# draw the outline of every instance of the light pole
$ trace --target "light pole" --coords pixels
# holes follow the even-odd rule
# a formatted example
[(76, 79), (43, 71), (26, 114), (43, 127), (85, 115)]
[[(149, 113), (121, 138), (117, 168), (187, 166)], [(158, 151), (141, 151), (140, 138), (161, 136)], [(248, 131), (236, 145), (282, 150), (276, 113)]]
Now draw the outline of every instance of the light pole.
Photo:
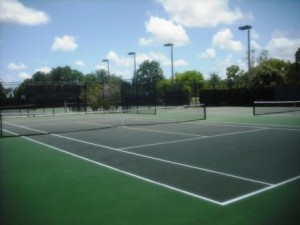
[(248, 70), (249, 72), (251, 68), (250, 55), (250, 29), (253, 27), (249, 25), (247, 25), (239, 27), (239, 30), (243, 30), (241, 31), (247, 30), (248, 38)]
[[(103, 75), (102, 82), (102, 107), (104, 111), (105, 106), (105, 102), (103, 101), (105, 101), (105, 97), (104, 94), (105, 96), (104, 91), (104, 77)], [(109, 60), (107, 59), (103, 59), (102, 62), (107, 62), (107, 74), (109, 77)]]
[(136, 74), (136, 53), (134, 52), (129, 52), (128, 55), (133, 55), (134, 59), (134, 77)]
[(167, 43), (163, 45), (166, 47), (170, 47), (171, 49), (171, 73), (172, 83), (174, 78), (173, 61), (173, 48), (174, 44), (172, 43)]
[(137, 96), (135, 96), (137, 100), (138, 92), (138, 87), (137, 83), (138, 84), (137, 80), (138, 78), (136, 68), (136, 53), (134, 52), (129, 52), (128, 55), (133, 55), (134, 59), (134, 70), (133, 77), (132, 81), (135, 86), (135, 94)]
[(109, 60), (107, 59), (103, 59), (102, 62), (107, 62), (107, 71), (109, 77)]

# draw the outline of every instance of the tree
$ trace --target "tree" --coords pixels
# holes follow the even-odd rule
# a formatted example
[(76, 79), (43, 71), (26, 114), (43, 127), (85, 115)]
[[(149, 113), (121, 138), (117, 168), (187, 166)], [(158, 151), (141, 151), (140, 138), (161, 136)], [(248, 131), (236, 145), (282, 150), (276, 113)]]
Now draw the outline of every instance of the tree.
[(226, 69), (227, 80), (226, 78), (227, 85), (229, 89), (232, 88), (238, 88), (239, 86), (240, 79), (242, 72), (239, 67), (240, 66), (234, 65), (231, 66)]
[(0, 98), (3, 99), (1, 98), (6, 98), (5, 89), (3, 86), (1, 82), (0, 83)]
[(163, 71), (161, 67), (159, 62), (146, 60), (146, 61), (143, 62), (139, 67), (136, 74), (134, 74), (133, 81), (134, 84), (139, 86), (140, 87), (144, 87), (144, 88), (149, 85), (155, 85), (164, 79)]
[(257, 59), (257, 63), (260, 64), (266, 62), (268, 59), (268, 51), (267, 50), (263, 50)]
[(299, 65), (300, 61), (300, 49), (299, 47), (295, 54), (295, 63), (298, 63)]
[(219, 89), (221, 86), (221, 80), (220, 76), (216, 73), (212, 73), (211, 75), (210, 73), (210, 77), (208, 81), (209, 85), (209, 87), (213, 88), (214, 90), (218, 87)]
[(53, 82), (72, 82), (76, 83), (81, 82), (84, 80), (84, 77), (82, 73), (76, 70), (72, 70), (69, 66), (64, 66), (66, 67), (57, 67), (51, 70), (50, 75), (52, 83)]
[(299, 63), (296, 62), (292, 64), (290, 69), (288, 73), (287, 72), (286, 81), (288, 84), (300, 84), (300, 63)]
[(146, 60), (139, 67), (132, 80), (131, 91), (129, 92), (134, 93), (135, 98), (131, 103), (131, 104), (140, 105), (148, 105), (155, 104), (156, 100), (157, 90), (157, 86), (160, 81), (164, 79), (163, 72), (159, 62)]
[(287, 75), (291, 69), (291, 63), (289, 62), (283, 61), (285, 60), (271, 58), (261, 62), (258, 66), (254, 67), (251, 71), (252, 79), (251, 84), (252, 82), (252, 86), (257, 87), (257, 86), (262, 87), (266, 87), (285, 84), (287, 79)]
[(109, 76), (105, 70), (98, 70), (93, 73), (87, 74), (84, 78), (86, 84), (85, 89), (86, 87), (86, 92), (81, 94), (81, 99), (86, 98), (87, 104), (94, 110), (98, 110), (99, 108), (106, 109), (111, 109), (112, 107), (117, 108), (120, 102), (121, 98), (121, 79), (113, 74), (109, 74)]
[(199, 100), (198, 98), (200, 89), (203, 87), (204, 81), (203, 75), (201, 72), (194, 70), (192, 71), (186, 71), (182, 73), (176, 73), (175, 76), (175, 83), (177, 84), (181, 84), (183, 89), (184, 90), (182, 90), (185, 96), (185, 102), (189, 104), (190, 104), (191, 100), (195, 103), (200, 101)]
[(34, 74), (33, 75), (31, 79), (31, 81), (36, 82), (49, 82), (50, 80), (50, 78), (49, 74), (47, 74), (42, 72), (38, 71)]
[(175, 82), (180, 83), (202, 83), (204, 79), (203, 76), (204, 75), (200, 72), (195, 70), (191, 71), (186, 71), (182, 73), (176, 73), (175, 76)]
[(292, 84), (300, 84), (300, 49), (299, 47), (295, 54), (295, 62), (291, 65), (291, 69), (290, 70), (287, 74), (287, 83)]

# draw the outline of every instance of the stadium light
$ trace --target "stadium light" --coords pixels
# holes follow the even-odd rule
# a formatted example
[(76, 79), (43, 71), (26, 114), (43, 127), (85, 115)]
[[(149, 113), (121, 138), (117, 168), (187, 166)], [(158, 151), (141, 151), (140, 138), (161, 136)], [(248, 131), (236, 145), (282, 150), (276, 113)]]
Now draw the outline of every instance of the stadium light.
[(173, 61), (173, 48), (174, 44), (172, 43), (167, 43), (163, 45), (166, 47), (170, 47), (171, 49), (171, 75), (172, 81), (173, 83), (174, 76)]
[(109, 77), (109, 60), (107, 59), (103, 59), (102, 62), (107, 62), (107, 71)]
[(240, 28), (238, 29), (242, 31), (247, 30), (248, 36), (248, 70), (249, 72), (251, 68), (250, 55), (250, 29), (253, 27), (249, 25), (245, 25), (245, 26), (238, 27)]
[(136, 74), (136, 53), (134, 52), (129, 52), (128, 55), (133, 55), (134, 59), (134, 75), (133, 73), (134, 77)]

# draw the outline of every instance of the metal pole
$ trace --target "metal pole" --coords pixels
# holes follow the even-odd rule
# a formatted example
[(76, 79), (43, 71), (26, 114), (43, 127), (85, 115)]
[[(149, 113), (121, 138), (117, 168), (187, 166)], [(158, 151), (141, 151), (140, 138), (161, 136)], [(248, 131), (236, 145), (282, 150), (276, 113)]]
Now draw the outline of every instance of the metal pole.
[(173, 61), (173, 45), (171, 45), (171, 69), (172, 81), (173, 83), (174, 78), (174, 74)]
[(253, 27), (249, 25), (245, 25), (245, 26), (238, 27), (240, 28), (238, 29), (242, 31), (247, 30), (248, 34), (247, 32), (248, 36), (247, 34), (248, 40), (248, 72), (250, 71), (251, 67), (251, 61), (250, 56), (251, 58), (250, 53), (250, 29)]
[(174, 44), (172, 43), (167, 43), (163, 45), (166, 47), (171, 47), (171, 77), (173, 83), (174, 76), (173, 61), (173, 48)]
[(251, 67), (250, 52), (250, 29), (246, 30), (248, 31), (248, 71), (250, 71)]

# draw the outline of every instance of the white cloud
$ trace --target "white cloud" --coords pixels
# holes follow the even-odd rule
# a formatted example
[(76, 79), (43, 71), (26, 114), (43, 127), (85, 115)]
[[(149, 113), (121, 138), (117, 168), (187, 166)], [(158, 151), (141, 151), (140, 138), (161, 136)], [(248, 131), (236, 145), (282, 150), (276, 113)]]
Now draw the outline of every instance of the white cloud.
[(31, 74), (30, 76), (29, 74), (25, 72), (22, 72), (19, 74), (19, 78), (24, 79), (30, 79), (31, 78)]
[(212, 45), (215, 47), (217, 47), (223, 50), (230, 50), (237, 51), (241, 51), (243, 50), (243, 46), (241, 42), (233, 40), (233, 35), (230, 29), (226, 28), (221, 30), (217, 33), (215, 34), (213, 38)]
[(131, 66), (129, 65), (133, 64), (133, 60), (131, 58), (127, 57), (121, 57), (117, 55), (119, 54), (115, 53), (117, 52), (111, 51), (108, 53), (106, 58), (117, 65), (118, 66)]
[(81, 60), (77, 60), (77, 62), (76, 60), (74, 64), (78, 66), (81, 66), (82, 67), (86, 65), (86, 63)]
[(46, 66), (45, 67), (41, 67), (36, 69), (35, 72), (41, 72), (46, 74), (50, 72), (51, 70), (52, 69)]
[(266, 47), (266, 48), (269, 52), (271, 57), (274, 57), (279, 58), (285, 60), (289, 60), (293, 62), (294, 62), (295, 58), (295, 54), (300, 45), (300, 38), (296, 39), (290, 39), (286, 37), (280, 37), (276, 35), (269, 41)]
[(169, 21), (165, 19), (156, 17), (150, 17), (149, 22), (148, 20), (145, 24), (147, 32), (151, 34), (149, 38), (142, 37), (139, 41), (140, 45), (145, 46), (153, 44), (163, 44), (168, 42), (172, 42), (173, 44), (177, 46), (181, 46), (185, 45), (189, 42), (189, 38), (185, 30), (181, 25), (173, 23), (172, 21)]
[[(114, 51), (110, 51), (107, 55), (106, 57), (109, 61), (110, 69), (110, 73), (118, 75), (121, 75), (128, 78), (130, 76), (132, 76), (133, 66), (134, 62), (133, 57), (128, 55), (128, 56), (121, 57)], [(157, 51), (152, 51), (148, 53), (142, 53), (136, 52), (136, 64), (138, 70), (140, 64), (147, 60), (151, 61), (154, 60), (159, 62), (161, 66), (170, 66), (171, 62), (170, 57), (169, 57), (162, 53)], [(178, 60), (174, 60), (174, 67), (179, 67), (186, 66), (189, 64), (185, 60), (179, 59)], [(103, 62), (104, 63), (98, 64), (95, 66), (96, 70), (98, 70), (102, 69), (107, 70), (107, 64)]]
[(183, 60), (175, 60), (173, 63), (175, 67), (189, 66), (187, 65), (189, 65), (187, 61)]
[(200, 53), (199, 57), (202, 58), (214, 58), (216, 56), (216, 52), (213, 48), (209, 48), (204, 52)]
[(149, 60), (153, 60), (153, 58), (147, 54), (142, 53), (138, 53), (137, 55), (136, 53), (136, 63), (138, 64), (142, 64), (144, 61)]
[(16, 0), (0, 0), (0, 21), (2, 22), (19, 24), (24, 25), (38, 25), (48, 23), (50, 19), (48, 15), (45, 12), (39, 11), (35, 9), (29, 8), (25, 6), (20, 2)]
[(168, 14), (172, 21), (183, 25), (187, 27), (214, 27), (221, 24), (231, 24), (238, 20), (243, 18), (244, 16), (238, 7), (231, 11), (228, 5), (228, 0), (157, 0), (162, 6)]
[(75, 43), (76, 39), (74, 36), (63, 35), (65, 36), (60, 37), (56, 37), (53, 44), (52, 45), (51, 50), (54, 51), (75, 51), (78, 46), (76, 42)]
[(162, 53), (160, 52), (150, 52), (149, 55), (149, 57), (153, 60), (161, 62), (162, 65), (165, 65), (166, 63), (170, 64), (170, 58), (169, 58)]
[(261, 50), (262, 48), (262, 46), (255, 40), (251, 40), (250, 43), (251, 47), (250, 45), (250, 48), (256, 50)]
[(107, 70), (107, 66), (106, 66), (102, 64), (97, 64), (95, 67), (96, 70)]
[[(153, 60), (157, 61), (163, 66), (167, 66), (171, 65), (171, 61), (169, 57), (160, 52), (151, 52), (148, 54), (137, 54), (137, 59), (140, 59), (136, 61), (140, 62), (138, 63), (142, 63), (146, 60)], [(173, 62), (174, 66), (178, 67), (183, 66), (187, 66), (188, 64), (189, 63), (184, 60), (180, 59), (178, 60), (174, 60)]]
[(24, 70), (28, 69), (26, 65), (22, 63), (11, 63), (8, 65), (8, 69), (11, 70)]

